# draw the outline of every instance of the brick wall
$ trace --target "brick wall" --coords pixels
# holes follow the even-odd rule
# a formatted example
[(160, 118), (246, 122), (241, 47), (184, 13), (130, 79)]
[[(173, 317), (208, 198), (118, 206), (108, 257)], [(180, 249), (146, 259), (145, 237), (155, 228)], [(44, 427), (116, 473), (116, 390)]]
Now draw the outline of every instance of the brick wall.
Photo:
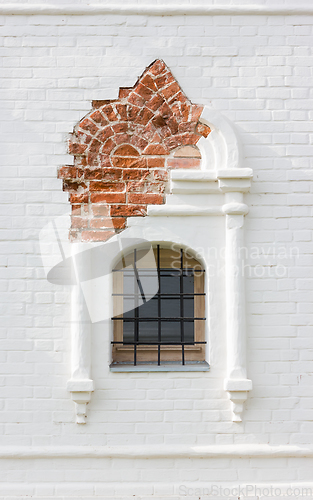
[[(69, 153), (74, 155), (74, 167), (66, 166), (59, 169), (58, 177), (64, 179), (63, 190), (69, 191), (72, 214), (71, 239), (77, 241), (103, 241), (125, 228), (127, 216), (145, 216), (147, 204), (161, 204), (165, 202), (164, 194), (169, 192), (168, 172), (170, 168), (200, 168), (199, 152), (195, 146), (201, 137), (207, 137), (211, 129), (198, 121), (204, 106), (193, 105), (184, 94), (163, 61), (157, 60), (147, 68), (133, 87), (119, 89), (119, 99), (113, 100), (93, 101), (93, 110), (84, 117), (75, 127), (69, 146)], [(176, 156), (175, 160), (168, 157), (171, 153)]]
[[(0, 337), (1, 446), (181, 445), (240, 445), (258, 443), (277, 445), (311, 445), (313, 438), (312, 409), (312, 228), (312, 18), (308, 16), (123, 16), (5, 16), (0, 17), (2, 35), (3, 77), (0, 93), (2, 99), (1, 268), (0, 288), (2, 295)], [(93, 349), (97, 390), (90, 406), (89, 421), (83, 430), (74, 423), (74, 408), (66, 389), (70, 360), (69, 321), (70, 302), (68, 289), (47, 282), (42, 264), (38, 239), (38, 231), (53, 218), (66, 212), (69, 207), (68, 194), (62, 191), (62, 181), (57, 178), (57, 167), (73, 164), (67, 152), (68, 134), (90, 110), (90, 101), (118, 99), (118, 87), (132, 87), (138, 76), (154, 59), (163, 59), (190, 101), (203, 105), (210, 104), (232, 121), (243, 145), (243, 166), (254, 168), (254, 178), (251, 193), (245, 196), (251, 212), (246, 216), (246, 241), (248, 249), (247, 286), (247, 318), (249, 375), (254, 384), (241, 425), (230, 422), (229, 402), (222, 388), (222, 370), (217, 378), (213, 374), (110, 375), (101, 349), (109, 349), (100, 324), (95, 336), (99, 342)], [(54, 483), (88, 481), (79, 494), (87, 496), (93, 487), (102, 492), (100, 481), (138, 481), (143, 495), (173, 491), (175, 486), (162, 490), (162, 483), (189, 481), (311, 482), (312, 459), (225, 459), (180, 464), (172, 458), (162, 464), (153, 460), (149, 467), (143, 459), (136, 467), (125, 459), (121, 468), (116, 461), (81, 462), (61, 461), (2, 461), (2, 494), (7, 491), (40, 496), (57, 494)], [(87, 217), (75, 211), (75, 217), (97, 221), (108, 216), (107, 208), (99, 203)], [(104, 182), (94, 177), (83, 182)], [(73, 169), (65, 180), (74, 180)], [(216, 352), (221, 353), (222, 336)], [(67, 496), (60, 486), (58, 494)], [(231, 471), (225, 479), (225, 468)], [(173, 157), (167, 162), (179, 161)]]

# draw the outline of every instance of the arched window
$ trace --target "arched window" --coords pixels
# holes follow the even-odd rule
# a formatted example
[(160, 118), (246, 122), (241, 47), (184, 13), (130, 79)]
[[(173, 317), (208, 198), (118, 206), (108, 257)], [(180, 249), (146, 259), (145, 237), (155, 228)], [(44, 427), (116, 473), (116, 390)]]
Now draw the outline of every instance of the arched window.
[(112, 366), (119, 364), (128, 364), (137, 365), (149, 363), (160, 366), (173, 363), (182, 365), (204, 361), (205, 357), (205, 337), (204, 332), (205, 310), (204, 269), (198, 261), (181, 248), (175, 245), (170, 248), (164, 248), (157, 244), (147, 248), (136, 249), (121, 258), (113, 271), (114, 322), (113, 343), (113, 361)]

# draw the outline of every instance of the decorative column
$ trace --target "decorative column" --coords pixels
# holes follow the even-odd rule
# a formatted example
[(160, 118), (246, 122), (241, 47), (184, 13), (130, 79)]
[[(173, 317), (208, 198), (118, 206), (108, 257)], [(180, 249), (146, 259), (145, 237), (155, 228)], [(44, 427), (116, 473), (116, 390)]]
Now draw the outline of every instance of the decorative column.
[(220, 190), (225, 193), (225, 203), (222, 208), (226, 219), (226, 250), (225, 254), (226, 288), (227, 334), (227, 376), (224, 382), (224, 388), (228, 392), (231, 403), (233, 415), (232, 420), (240, 423), (244, 403), (248, 396), (248, 391), (252, 389), (252, 381), (247, 378), (246, 359), (246, 326), (244, 261), (245, 257), (244, 236), (244, 217), (248, 212), (248, 207), (243, 202), (243, 193), (249, 190), (252, 174), (251, 169), (231, 169), (218, 172)]
[[(75, 259), (79, 245), (72, 244), (72, 256), (73, 266), (77, 285), (73, 285), (71, 295), (71, 341), (72, 345), (71, 352), (71, 378), (67, 384), (67, 388), (70, 392), (76, 408), (76, 422), (80, 424), (85, 424), (86, 412), (86, 407), (91, 398), (91, 393), (94, 389), (94, 383), (91, 377), (91, 322), (80, 284), (80, 278), (82, 275)], [(83, 262), (84, 270), (84, 274), (88, 274), (88, 267), (91, 265), (88, 257), (88, 252), (85, 252), (86, 258), (79, 260)]]

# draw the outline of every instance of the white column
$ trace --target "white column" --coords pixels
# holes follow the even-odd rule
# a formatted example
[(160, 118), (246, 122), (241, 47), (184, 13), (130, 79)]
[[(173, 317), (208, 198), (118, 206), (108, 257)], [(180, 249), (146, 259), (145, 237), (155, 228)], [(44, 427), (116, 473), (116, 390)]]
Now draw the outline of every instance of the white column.
[[(91, 398), (91, 393), (94, 389), (94, 384), (91, 378), (91, 323), (79, 280), (80, 273), (75, 264), (75, 258), (78, 248), (74, 243), (73, 246), (72, 259), (73, 259), (77, 284), (72, 286), (71, 297), (71, 378), (67, 384), (67, 388), (71, 393), (76, 409), (76, 423), (85, 424), (86, 412), (86, 406)], [(84, 260), (84, 273), (90, 264), (88, 261), (88, 252), (85, 252), (86, 256)]]
[(244, 171), (240, 176), (230, 169), (227, 173), (219, 176), (221, 190), (225, 193), (225, 203), (223, 207), (226, 221), (226, 250), (225, 254), (226, 288), (227, 334), (227, 374), (224, 384), (224, 388), (228, 392), (232, 407), (233, 421), (240, 422), (244, 404), (248, 395), (248, 391), (252, 389), (252, 382), (247, 378), (246, 357), (246, 324), (245, 301), (245, 281), (244, 272), (245, 254), (244, 231), (244, 217), (248, 211), (248, 207), (243, 202), (243, 192), (250, 187), (250, 180), (247, 175), (243, 177)]

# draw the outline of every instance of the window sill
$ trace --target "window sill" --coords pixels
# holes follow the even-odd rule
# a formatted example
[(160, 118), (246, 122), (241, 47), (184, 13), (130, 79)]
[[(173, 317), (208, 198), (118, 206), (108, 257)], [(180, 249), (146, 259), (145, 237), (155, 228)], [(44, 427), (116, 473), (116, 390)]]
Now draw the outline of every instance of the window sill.
[(210, 367), (208, 363), (204, 361), (199, 362), (187, 362), (184, 366), (180, 363), (170, 362), (164, 362), (159, 366), (155, 363), (138, 363), (135, 367), (133, 364), (125, 363), (112, 363), (110, 366), (110, 371), (113, 372), (198, 372), (209, 371)]

